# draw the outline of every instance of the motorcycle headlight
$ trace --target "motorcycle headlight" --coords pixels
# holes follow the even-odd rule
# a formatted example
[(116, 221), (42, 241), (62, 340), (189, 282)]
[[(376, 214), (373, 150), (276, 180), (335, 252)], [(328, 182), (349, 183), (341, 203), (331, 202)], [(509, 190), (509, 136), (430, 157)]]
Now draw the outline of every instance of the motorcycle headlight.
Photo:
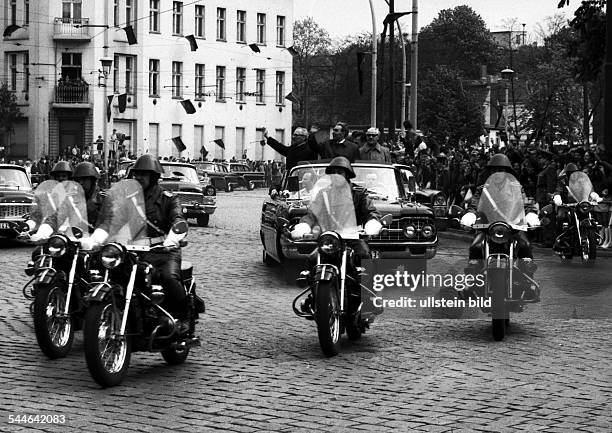
[(422, 235), (426, 238), (432, 237), (433, 236), (435, 232), (433, 227), (430, 225), (426, 225), (422, 227), (421, 231)]
[(404, 228), (404, 235), (408, 238), (412, 238), (416, 236), (416, 230), (414, 226), (410, 225), (409, 225)]
[(445, 206), (446, 204), (446, 200), (444, 196), (445, 195), (438, 195), (435, 197), (434, 204), (434, 205), (439, 206)]
[(321, 253), (328, 255), (335, 255), (341, 250), (342, 246), (342, 242), (338, 235), (334, 234), (324, 234), (319, 237), (318, 242), (318, 248)]
[(592, 208), (592, 206), (589, 202), (585, 201), (582, 201), (578, 206), (580, 212), (585, 214), (590, 212)]
[(112, 244), (107, 244), (101, 251), (101, 262), (104, 267), (108, 269), (113, 269), (117, 267), (122, 263), (124, 254), (122, 250), (116, 245)]
[(67, 244), (66, 240), (62, 237), (58, 236), (52, 236), (49, 240), (48, 245), (48, 249), (50, 257), (59, 257), (63, 256), (66, 252)]
[(493, 224), (489, 229), (489, 234), (491, 241), (497, 243), (502, 244), (507, 242), (510, 236), (510, 228), (505, 224)]

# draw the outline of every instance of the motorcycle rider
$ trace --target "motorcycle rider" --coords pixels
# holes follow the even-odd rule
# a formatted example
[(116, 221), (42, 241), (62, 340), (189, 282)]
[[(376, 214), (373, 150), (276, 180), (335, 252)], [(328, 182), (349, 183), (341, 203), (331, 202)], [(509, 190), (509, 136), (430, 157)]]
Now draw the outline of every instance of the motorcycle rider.
[(90, 226), (90, 234), (96, 226), (96, 221), (104, 207), (102, 206), (106, 195), (99, 189), (98, 182), (100, 175), (94, 164), (90, 162), (80, 162), (75, 168), (73, 174), (73, 179), (80, 184), (84, 192), (86, 200), (88, 222)]
[[(533, 259), (532, 248), (527, 238), (526, 233), (522, 231), (519, 231), (514, 235), (517, 242), (517, 256), (519, 260), (519, 269), (532, 279), (537, 267)], [(469, 248), (469, 255), (468, 266), (465, 270), (465, 274), (475, 274), (482, 271), (484, 266), (483, 259), (483, 242), (485, 235), (483, 232), (479, 232), (474, 239)], [(507, 156), (499, 152), (493, 156), (488, 163), (481, 179), (483, 183), (494, 173), (505, 172), (516, 176), (511, 163)], [(468, 206), (468, 211), (461, 217), (461, 225), (470, 227), (476, 222), (477, 216), (477, 208), (485, 183), (478, 186)], [(539, 225), (539, 219), (535, 213), (530, 212), (525, 215), (526, 223), (531, 226), (535, 226)], [(531, 285), (526, 286), (524, 299), (539, 299), (539, 293), (531, 291)], [(525, 195), (521, 185), (521, 194), (525, 203)]]
[[(171, 228), (176, 223), (184, 220), (181, 207), (177, 197), (170, 192), (163, 190), (158, 184), (158, 180), (163, 172), (163, 168), (157, 158), (149, 154), (144, 154), (137, 159), (132, 168), (132, 177), (142, 185), (144, 194), (147, 223), (147, 237), (152, 238), (166, 235), (163, 246), (171, 248), (168, 252), (144, 253), (140, 255), (141, 259), (151, 264), (157, 269), (161, 284), (165, 291), (166, 295), (165, 303), (169, 311), (177, 318), (184, 318), (187, 309), (186, 300), (186, 294), (181, 281), (181, 252), (179, 243), (187, 234), (175, 234)], [(83, 249), (90, 249), (97, 245), (103, 244), (108, 238), (109, 234), (104, 227), (98, 227), (90, 237), (82, 240)]]

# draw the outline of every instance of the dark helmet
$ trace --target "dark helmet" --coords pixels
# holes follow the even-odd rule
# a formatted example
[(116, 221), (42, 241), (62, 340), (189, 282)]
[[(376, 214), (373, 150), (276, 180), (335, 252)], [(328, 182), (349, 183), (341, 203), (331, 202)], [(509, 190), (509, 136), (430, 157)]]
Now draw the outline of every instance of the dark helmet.
[(90, 162), (82, 162), (77, 165), (74, 170), (73, 174), (73, 178), (92, 177), (96, 179), (101, 178), (94, 164)]
[(349, 179), (355, 178), (356, 176), (350, 162), (347, 158), (342, 156), (337, 157), (333, 158), (327, 167), (325, 173), (329, 174), (330, 169), (335, 168), (333, 167), (341, 168), (345, 170), (348, 176), (346, 177)]
[(498, 153), (492, 156), (486, 167), (493, 169), (494, 168), (504, 168), (508, 173), (515, 174), (514, 170), (511, 163), (509, 159), (504, 153)]
[(161, 176), (163, 173), (163, 169), (158, 159), (154, 156), (150, 154), (144, 154), (138, 158), (132, 167), (132, 171), (150, 171), (156, 173)]
[(61, 161), (57, 162), (53, 167), (50, 173), (52, 176), (58, 173), (68, 173), (70, 177), (71, 176), (73, 172), (71, 165), (66, 161)]

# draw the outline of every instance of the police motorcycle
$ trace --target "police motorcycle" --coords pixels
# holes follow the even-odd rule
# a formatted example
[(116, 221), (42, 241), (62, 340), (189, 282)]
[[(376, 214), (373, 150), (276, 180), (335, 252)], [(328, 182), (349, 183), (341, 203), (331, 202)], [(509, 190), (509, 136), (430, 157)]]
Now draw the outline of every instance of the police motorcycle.
[[(84, 331), (84, 346), (87, 365), (94, 380), (103, 387), (115, 386), (121, 383), (127, 373), (132, 352), (141, 351), (160, 352), (165, 361), (172, 365), (184, 363), (191, 347), (199, 345), (200, 341), (194, 334), (199, 312), (204, 312), (204, 301), (195, 294), (196, 284), (192, 274), (193, 265), (184, 261), (181, 267), (182, 279), (188, 302), (185, 318), (179, 321), (161, 305), (164, 299), (164, 290), (157, 282), (157, 275), (152, 265), (141, 259), (141, 253), (166, 252), (170, 250), (163, 246), (164, 237), (146, 238), (146, 227), (149, 223), (146, 218), (143, 192), (139, 182), (128, 179), (115, 183), (107, 193), (108, 201), (112, 208), (108, 215), (108, 241), (99, 252), (100, 272), (85, 298), (89, 305), (85, 318)], [(179, 222), (171, 230), (178, 235), (187, 232), (187, 223)], [(187, 244), (182, 240), (181, 247)]]
[[(515, 234), (539, 226), (539, 220), (534, 213), (525, 214), (520, 182), (512, 174), (499, 172), (491, 175), (485, 183), (477, 208), (478, 217), (471, 227), (478, 233), (483, 233), (482, 247), (484, 262), (484, 284), (480, 288), (476, 281), (465, 291), (456, 289), (463, 298), (480, 300), (480, 306), (483, 312), (492, 314), (492, 334), (495, 341), (503, 340), (510, 322), (510, 313), (522, 312), (526, 304), (539, 302), (539, 285), (527, 272), (527, 265), (518, 258), (518, 247)], [(490, 306), (486, 303), (490, 298)]]
[(90, 254), (80, 249), (80, 240), (88, 235), (87, 209), (85, 195), (80, 185), (73, 181), (58, 182), (54, 180), (47, 180), (39, 185), (34, 196), (36, 207), (33, 212), (32, 219), (38, 227), (37, 233), (22, 232), (19, 239), (41, 245), (33, 252), (33, 259), (25, 270), (26, 275), (31, 276), (31, 280), (23, 287), (23, 294), (26, 299), (33, 300), (30, 309), (33, 319), (36, 338), (43, 353), (52, 359), (66, 356), (72, 348), (75, 330), (81, 330), (86, 306), (82, 297), (87, 292), (90, 260)]
[(601, 227), (593, 217), (592, 212), (593, 208), (601, 199), (593, 190), (592, 184), (587, 174), (583, 172), (578, 171), (571, 173), (567, 187), (570, 203), (562, 203), (558, 207), (567, 212), (567, 221), (562, 223), (562, 231), (556, 238), (554, 251), (561, 258), (562, 262), (571, 260), (573, 256), (580, 256), (583, 265), (588, 267), (593, 266), (596, 258), (597, 246), (602, 240), (599, 231)]
[[(312, 232), (301, 238), (306, 242), (317, 241), (316, 261), (309, 270), (302, 271), (296, 282), (299, 287), (304, 289), (294, 300), (292, 305), (294, 313), (298, 316), (315, 321), (320, 345), (324, 354), (329, 357), (337, 355), (340, 348), (340, 337), (345, 331), (349, 339), (358, 340), (382, 309), (375, 309), (369, 298), (378, 296), (359, 281), (366, 270), (358, 265), (359, 260), (350, 244), (349, 240), (367, 239), (367, 232), (357, 226), (351, 188), (342, 175), (333, 174), (321, 176), (313, 188), (310, 209), (318, 224), (312, 228)], [(390, 225), (393, 216), (387, 215), (381, 220), (384, 226)], [(284, 229), (290, 235), (289, 221), (280, 219)], [(331, 190), (329, 185), (340, 185)]]

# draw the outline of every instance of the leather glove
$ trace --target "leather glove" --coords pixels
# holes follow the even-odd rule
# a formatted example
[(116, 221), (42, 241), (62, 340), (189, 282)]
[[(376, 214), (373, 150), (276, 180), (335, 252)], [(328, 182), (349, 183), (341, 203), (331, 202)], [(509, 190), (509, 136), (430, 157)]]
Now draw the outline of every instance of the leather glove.
[(35, 242), (48, 239), (52, 234), (53, 234), (54, 230), (49, 224), (41, 224), (41, 225), (35, 234), (33, 234), (30, 238), (31, 241)]
[(311, 227), (306, 223), (298, 223), (294, 228), (291, 234), (292, 239), (296, 240), (300, 240), (301, 239), (307, 234), (311, 232)]
[(370, 219), (372, 220), (367, 221), (365, 225), (364, 224), (364, 229), (367, 235), (370, 236), (375, 236), (379, 234), (381, 229), (382, 229), (382, 225), (379, 221), (375, 219)]
[(104, 243), (109, 237), (109, 233), (102, 229), (97, 228), (90, 237), (85, 238), (81, 239), (81, 249), (86, 250), (91, 250), (100, 245)]
[(165, 247), (174, 248), (180, 248), (180, 241), (186, 237), (187, 233), (185, 232), (186, 233), (176, 234), (171, 229), (163, 243), (164, 248)]
[(599, 194), (595, 192), (591, 192), (589, 196), (589, 199), (594, 202), (598, 203), (602, 201), (603, 200), (599, 195)]
[(460, 223), (461, 225), (471, 227), (475, 222), (477, 218), (476, 214), (472, 212), (466, 212), (461, 218)]
[(553, 196), (553, 201), (556, 206), (561, 206), (563, 203), (560, 195), (557, 194)]
[(540, 226), (540, 222), (539, 218), (535, 213), (531, 212), (525, 216), (525, 220), (528, 225), (532, 227), (535, 227)]

